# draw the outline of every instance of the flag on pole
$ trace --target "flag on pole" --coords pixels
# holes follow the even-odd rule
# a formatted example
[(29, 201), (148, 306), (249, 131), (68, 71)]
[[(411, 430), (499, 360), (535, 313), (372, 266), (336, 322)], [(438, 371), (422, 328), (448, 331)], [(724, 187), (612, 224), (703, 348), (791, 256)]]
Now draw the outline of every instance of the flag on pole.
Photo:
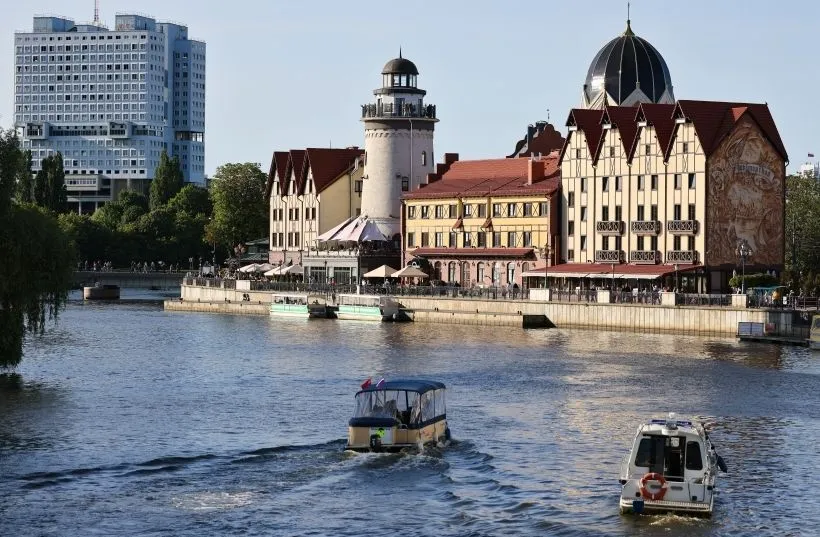
[(810, 158), (814, 158), (815, 155), (812, 153), (808, 153), (808, 157)]
[(386, 379), (382, 378), (377, 382), (376, 386), (377, 388), (381, 388), (384, 384)]
[(372, 378), (367, 378), (361, 385), (361, 389), (364, 389), (369, 388), (372, 382)]

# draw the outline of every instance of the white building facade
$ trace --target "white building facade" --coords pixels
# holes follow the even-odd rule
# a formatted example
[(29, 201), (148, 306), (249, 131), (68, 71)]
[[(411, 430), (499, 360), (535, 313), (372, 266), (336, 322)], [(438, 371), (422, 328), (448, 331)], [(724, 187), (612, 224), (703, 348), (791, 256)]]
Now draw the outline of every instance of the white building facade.
[(204, 42), (189, 39), (187, 27), (172, 23), (161, 23), (141, 15), (117, 14), (113, 31), (98, 22), (76, 24), (71, 19), (49, 16), (34, 16), (32, 32), (15, 32), (15, 87), (14, 124), (21, 136), (23, 149), (32, 150), (33, 172), (39, 171), (43, 159), (58, 152), (63, 155), (69, 206), (80, 213), (90, 213), (125, 189), (146, 191), (163, 150), (179, 157), (185, 181), (204, 185), (205, 75), (206, 47)]

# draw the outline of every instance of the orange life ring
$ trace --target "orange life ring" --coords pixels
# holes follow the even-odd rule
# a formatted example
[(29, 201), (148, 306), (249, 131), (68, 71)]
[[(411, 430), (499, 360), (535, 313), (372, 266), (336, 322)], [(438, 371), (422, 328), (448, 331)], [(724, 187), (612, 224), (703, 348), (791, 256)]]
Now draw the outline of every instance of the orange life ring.
[[(643, 476), (640, 481), (640, 492), (643, 497), (649, 500), (655, 501), (663, 499), (668, 489), (668, 483), (660, 473), (649, 472)], [(648, 481), (657, 481), (661, 487), (659, 491), (654, 493), (649, 491), (646, 487)]]

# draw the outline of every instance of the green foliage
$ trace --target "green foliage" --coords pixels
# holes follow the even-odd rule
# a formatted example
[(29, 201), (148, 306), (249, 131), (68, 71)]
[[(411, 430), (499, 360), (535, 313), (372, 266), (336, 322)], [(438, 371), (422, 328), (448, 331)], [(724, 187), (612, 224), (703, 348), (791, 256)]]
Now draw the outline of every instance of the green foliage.
[[(95, 252), (97, 257), (107, 252), (115, 236), (115, 232), (99, 222), (86, 215), (80, 215), (76, 213), (63, 213), (58, 218), (60, 226), (78, 253), (85, 253), (84, 260), (92, 257)], [(103, 255), (104, 259), (108, 257)]]
[[(745, 288), (748, 289), (752, 287), (766, 287), (778, 285), (778, 279), (774, 276), (764, 273), (758, 273), (754, 274), (745, 274)], [(744, 278), (741, 274), (730, 278), (729, 283), (731, 287), (741, 288)]]
[(225, 247), (229, 250), (235, 245), (267, 235), (268, 218), (266, 201), (264, 195), (266, 175), (256, 163), (232, 163), (219, 166), (211, 184), (211, 198), (213, 202), (213, 217), (206, 229), (207, 239)]
[(38, 205), (56, 213), (60, 213), (66, 211), (67, 197), (67, 191), (65, 185), (65, 175), (62, 155), (58, 152), (57, 154), (49, 156), (42, 160), (41, 169), (37, 173), (35, 179), (33, 192), (34, 196), (34, 202)]
[(34, 184), (32, 174), (32, 154), (30, 150), (26, 150), (23, 154), (18, 173), (17, 184), (17, 200), (21, 203), (32, 203), (34, 199), (33, 192)]
[(160, 161), (155, 171), (153, 180), (151, 181), (149, 200), (150, 209), (154, 210), (163, 206), (181, 190), (183, 185), (183, 176), (178, 157), (169, 158), (166, 151), (164, 149), (160, 156)]
[[(67, 292), (71, 284), (75, 255), (71, 242), (51, 213), (51, 207), (37, 207), (27, 204), (14, 204), (10, 201), (17, 192), (16, 183), (24, 158), (14, 134), (0, 130), (0, 275), (0, 368), (16, 367), (22, 358), (22, 346), (26, 331), (43, 332), (47, 320), (55, 317), (64, 304)], [(55, 163), (53, 170), (60, 171)], [(47, 195), (51, 203), (55, 199)]]
[(820, 266), (820, 182), (812, 177), (790, 176), (786, 182), (786, 261), (787, 269), (793, 273), (791, 280), (795, 286), (806, 287), (814, 287), (812, 271), (817, 271)]
[(168, 202), (168, 207), (176, 213), (183, 212), (191, 216), (204, 215), (210, 215), (212, 212), (212, 204), (207, 189), (202, 188), (192, 184), (187, 184)]

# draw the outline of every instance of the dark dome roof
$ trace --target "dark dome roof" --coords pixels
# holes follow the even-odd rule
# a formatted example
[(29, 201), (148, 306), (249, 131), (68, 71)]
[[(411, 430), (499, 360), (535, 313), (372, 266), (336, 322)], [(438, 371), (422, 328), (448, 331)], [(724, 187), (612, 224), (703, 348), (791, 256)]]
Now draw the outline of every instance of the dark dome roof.
[(667, 90), (673, 101), (671, 77), (666, 63), (662, 56), (649, 42), (633, 33), (628, 22), (626, 31), (620, 36), (607, 43), (596, 55), (589, 68), (584, 87), (585, 99), (591, 103), (599, 97), (602, 90), (605, 89), (610, 99), (615, 99), (613, 104), (622, 105), (637, 88), (653, 103), (659, 103)]
[(419, 74), (416, 66), (413, 62), (400, 56), (399, 57), (391, 60), (386, 63), (382, 71), (382, 74), (398, 74), (417, 75)]

